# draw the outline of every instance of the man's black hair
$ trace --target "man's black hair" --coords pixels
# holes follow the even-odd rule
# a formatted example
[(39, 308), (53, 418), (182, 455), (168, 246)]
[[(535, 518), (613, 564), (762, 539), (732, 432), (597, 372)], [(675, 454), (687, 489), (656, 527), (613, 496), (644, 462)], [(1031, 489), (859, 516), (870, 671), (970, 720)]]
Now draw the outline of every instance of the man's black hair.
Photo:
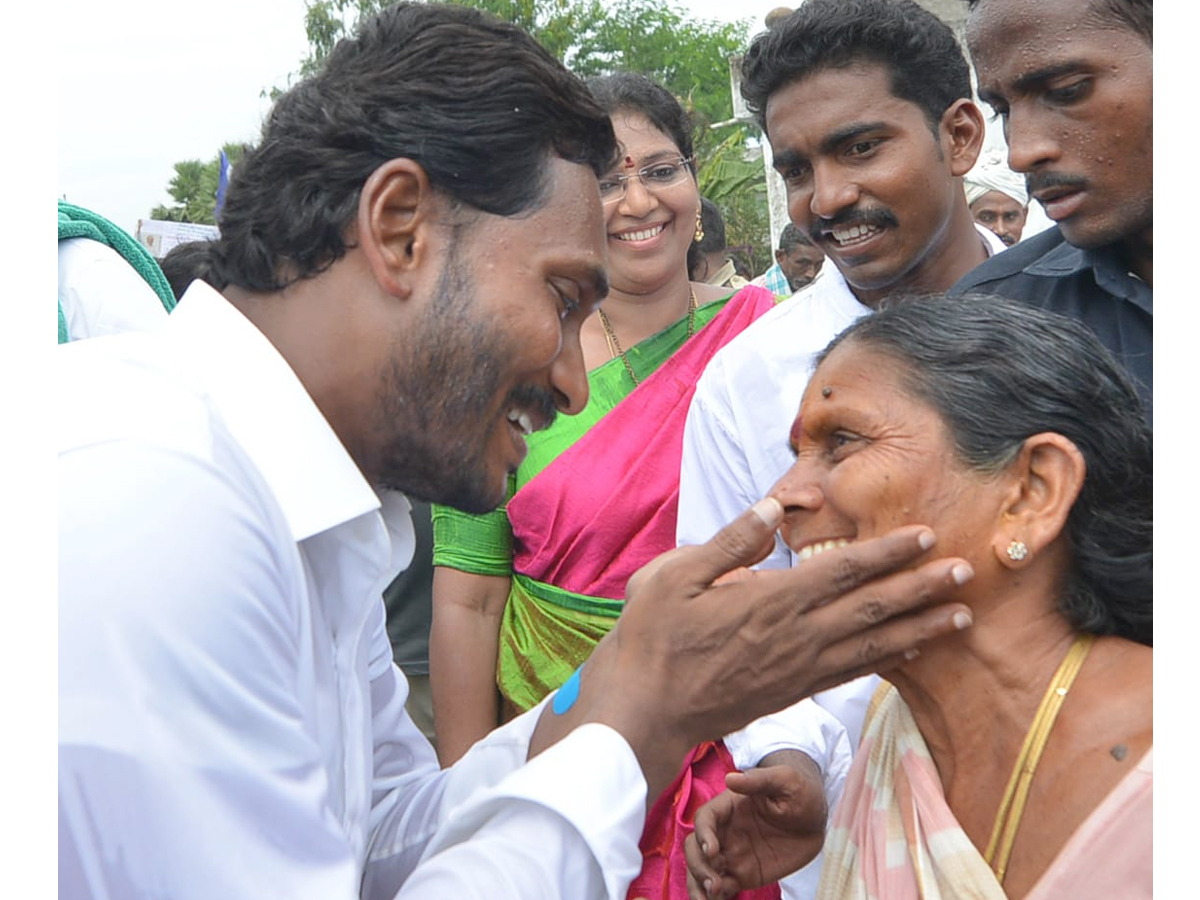
[(769, 98), (781, 89), (827, 69), (836, 69), (864, 63), (882, 65), (890, 74), (892, 95), (920, 106), (936, 136), (945, 110), (958, 100), (972, 98), (969, 67), (953, 31), (936, 16), (911, 0), (808, 0), (794, 12), (754, 39), (743, 60), (741, 90), (747, 105), (766, 134), (765, 111)]
[(356, 214), (361, 188), (375, 169), (394, 158), (409, 158), (423, 166), (432, 186), (461, 208), (510, 217), (538, 207), (548, 193), (547, 160), (552, 155), (591, 167), (598, 176), (609, 170), (617, 151), (609, 115), (597, 106), (584, 85), (520, 28), (462, 5), (396, 3), (362, 23), (356, 36), (339, 42), (316, 74), (303, 80), (278, 99), (267, 118), (260, 141), (236, 165), (220, 220), (221, 239), (214, 243), (210, 279), (219, 290), (232, 283), (254, 291), (273, 291), (322, 271), (346, 253), (345, 235)]

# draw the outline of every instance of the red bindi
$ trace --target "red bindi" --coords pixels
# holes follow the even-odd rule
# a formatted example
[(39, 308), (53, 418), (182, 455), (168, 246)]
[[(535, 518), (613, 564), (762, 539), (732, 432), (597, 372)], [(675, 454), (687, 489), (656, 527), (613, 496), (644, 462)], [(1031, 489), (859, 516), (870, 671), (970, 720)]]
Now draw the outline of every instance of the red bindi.
[(793, 452), (798, 452), (800, 444), (800, 439), (803, 431), (802, 424), (802, 417), (798, 415), (793, 423), (789, 433), (789, 446)]

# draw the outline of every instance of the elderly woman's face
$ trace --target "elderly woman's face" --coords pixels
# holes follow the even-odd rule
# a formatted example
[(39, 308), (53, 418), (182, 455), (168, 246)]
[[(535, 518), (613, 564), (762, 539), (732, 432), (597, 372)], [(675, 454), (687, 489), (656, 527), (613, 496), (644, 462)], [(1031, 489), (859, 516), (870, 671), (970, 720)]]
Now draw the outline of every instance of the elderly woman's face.
[(789, 438), (797, 462), (770, 492), (784, 505), (785, 519), (780, 531), (799, 562), (828, 548), (881, 535), (900, 525), (923, 524), (933, 527), (938, 537), (937, 555), (959, 555), (973, 561), (988, 552), (1000, 504), (1000, 482), (983, 478), (957, 460), (945, 423), (931, 407), (909, 395), (903, 385), (900, 363), (851, 341), (834, 350), (811, 378)]

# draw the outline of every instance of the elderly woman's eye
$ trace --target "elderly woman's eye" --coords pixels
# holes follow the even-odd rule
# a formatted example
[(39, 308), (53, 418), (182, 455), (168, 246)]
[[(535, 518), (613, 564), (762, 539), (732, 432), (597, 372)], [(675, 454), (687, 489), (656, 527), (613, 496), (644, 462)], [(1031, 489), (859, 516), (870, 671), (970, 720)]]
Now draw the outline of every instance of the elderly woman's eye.
[(829, 454), (836, 459), (840, 459), (860, 443), (861, 437), (854, 433), (843, 431), (831, 432), (826, 442)]

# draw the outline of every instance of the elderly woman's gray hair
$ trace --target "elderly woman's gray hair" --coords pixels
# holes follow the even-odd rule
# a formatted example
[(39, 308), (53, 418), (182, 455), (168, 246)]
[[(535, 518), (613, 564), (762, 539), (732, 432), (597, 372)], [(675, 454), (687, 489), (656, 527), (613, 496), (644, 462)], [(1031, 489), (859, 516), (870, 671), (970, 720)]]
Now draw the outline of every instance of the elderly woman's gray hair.
[(901, 363), (912, 395), (941, 413), (963, 462), (979, 471), (999, 471), (1014, 459), (1026, 438), (1045, 431), (1058, 433), (1075, 443), (1086, 463), (1086, 478), (1064, 529), (1073, 551), (1073, 565), (1061, 599), (1061, 609), (1076, 630), (1099, 634), (1115, 634), (1152, 645), (1152, 432), (1129, 376), (1087, 327), (1074, 320), (997, 297), (893, 297), (876, 314), (859, 320), (828, 345), (821, 360), (841, 343), (852, 341)]

